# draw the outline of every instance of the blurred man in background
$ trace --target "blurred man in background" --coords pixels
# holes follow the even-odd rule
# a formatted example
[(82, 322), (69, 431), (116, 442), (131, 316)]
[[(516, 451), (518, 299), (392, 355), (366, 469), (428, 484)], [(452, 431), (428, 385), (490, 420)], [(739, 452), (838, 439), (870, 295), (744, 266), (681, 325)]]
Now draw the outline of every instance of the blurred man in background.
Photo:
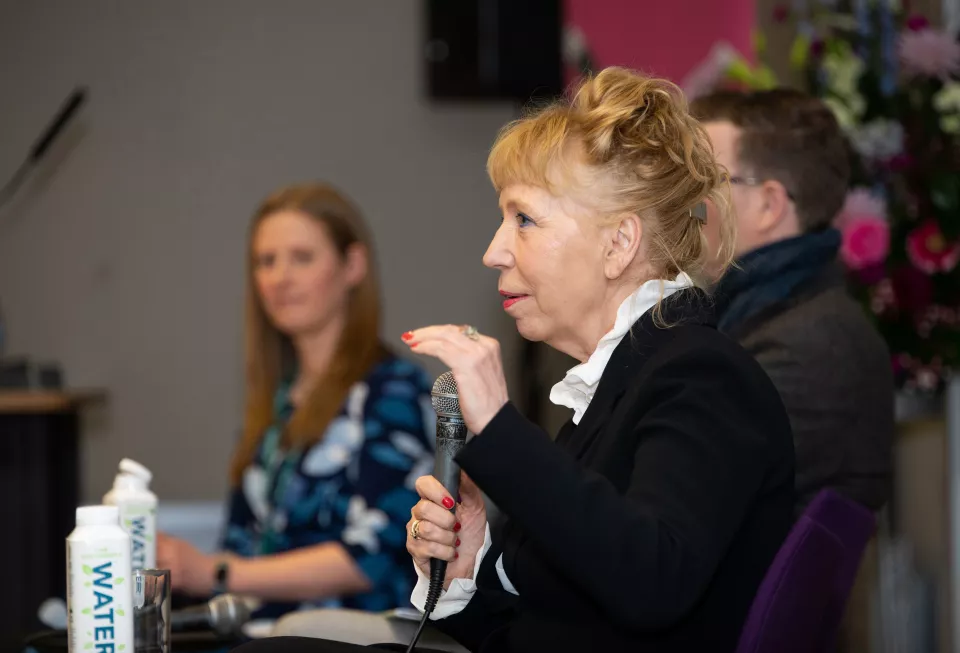
[(692, 109), (709, 133), (717, 157), (730, 173), (732, 202), (737, 216), (737, 269), (731, 269), (717, 284), (718, 327), (739, 341), (756, 357), (778, 388), (790, 416), (796, 447), (796, 515), (800, 513), (821, 488), (830, 487), (875, 511), (884, 506), (891, 496), (893, 416), (893, 383), (888, 350), (857, 303), (847, 295), (837, 257), (841, 235), (830, 225), (843, 206), (849, 182), (849, 160), (844, 138), (832, 113), (817, 99), (787, 88), (754, 93), (720, 92), (694, 100)]

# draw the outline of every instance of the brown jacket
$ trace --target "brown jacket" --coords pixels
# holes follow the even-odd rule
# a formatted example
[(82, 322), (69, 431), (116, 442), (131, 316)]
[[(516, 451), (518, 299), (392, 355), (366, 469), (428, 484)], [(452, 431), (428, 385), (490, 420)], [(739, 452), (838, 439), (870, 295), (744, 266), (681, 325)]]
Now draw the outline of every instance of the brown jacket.
[(890, 499), (892, 490), (892, 444), (894, 428), (894, 389), (888, 349), (859, 306), (847, 294), (839, 268), (831, 265), (816, 279), (787, 300), (771, 306), (730, 332), (758, 361), (778, 389), (791, 421), (796, 453), (796, 514), (800, 512), (821, 488), (830, 487), (876, 511)]

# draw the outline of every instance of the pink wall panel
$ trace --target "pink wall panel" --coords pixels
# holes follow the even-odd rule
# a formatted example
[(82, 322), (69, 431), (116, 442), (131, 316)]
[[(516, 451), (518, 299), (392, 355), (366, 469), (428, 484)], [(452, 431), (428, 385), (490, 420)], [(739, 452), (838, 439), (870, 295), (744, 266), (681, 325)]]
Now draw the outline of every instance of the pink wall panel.
[(715, 43), (723, 39), (747, 57), (752, 52), (751, 34), (755, 24), (755, 0), (566, 0), (566, 22), (582, 30), (597, 68), (612, 65), (623, 65), (680, 82), (689, 70), (706, 58)]

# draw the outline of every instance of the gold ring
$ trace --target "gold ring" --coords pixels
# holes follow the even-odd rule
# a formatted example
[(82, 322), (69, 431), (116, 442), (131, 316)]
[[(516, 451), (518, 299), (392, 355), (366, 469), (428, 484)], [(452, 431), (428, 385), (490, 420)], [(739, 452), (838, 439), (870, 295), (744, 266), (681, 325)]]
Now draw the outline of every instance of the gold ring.
[(479, 333), (475, 327), (471, 325), (468, 325), (463, 327), (461, 331), (463, 335), (470, 339), (475, 341), (479, 339)]
[(418, 519), (413, 521), (410, 532), (411, 537), (415, 540), (421, 539), (419, 531), (421, 520)]

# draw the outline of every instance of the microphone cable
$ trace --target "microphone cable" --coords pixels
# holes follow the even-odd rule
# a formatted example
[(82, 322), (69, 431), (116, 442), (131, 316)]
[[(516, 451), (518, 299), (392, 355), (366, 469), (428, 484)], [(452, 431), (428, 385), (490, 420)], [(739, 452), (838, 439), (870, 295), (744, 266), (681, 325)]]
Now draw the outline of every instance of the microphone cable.
[(430, 615), (435, 608), (442, 592), (443, 588), (443, 581), (446, 573), (447, 561), (436, 559), (431, 559), (431, 572), (424, 612), (417, 630), (406, 650), (406, 653), (413, 653)]

